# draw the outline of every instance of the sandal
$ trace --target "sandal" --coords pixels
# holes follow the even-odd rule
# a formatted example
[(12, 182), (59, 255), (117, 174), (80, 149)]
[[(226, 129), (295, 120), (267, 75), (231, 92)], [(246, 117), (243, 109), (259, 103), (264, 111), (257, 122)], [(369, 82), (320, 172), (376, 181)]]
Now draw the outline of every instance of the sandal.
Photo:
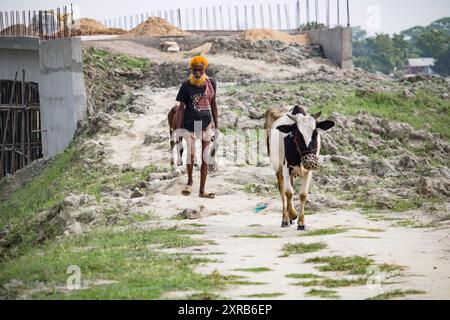
[(216, 194), (212, 192), (204, 192), (203, 194), (199, 194), (199, 197), (202, 198), (214, 199), (216, 196)]
[(184, 189), (183, 189), (181, 193), (182, 193), (182, 195), (186, 196), (190, 196), (192, 191), (192, 186), (188, 185), (186, 185)]

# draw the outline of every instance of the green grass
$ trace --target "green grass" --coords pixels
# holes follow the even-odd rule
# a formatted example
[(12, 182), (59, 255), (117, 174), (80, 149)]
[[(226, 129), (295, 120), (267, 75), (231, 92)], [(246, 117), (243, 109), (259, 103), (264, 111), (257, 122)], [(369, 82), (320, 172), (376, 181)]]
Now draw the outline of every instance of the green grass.
[(408, 295), (418, 295), (427, 293), (425, 291), (417, 290), (405, 290), (407, 291), (396, 289), (398, 290), (389, 291), (376, 296), (368, 299), (366, 300), (389, 300), (389, 299), (405, 297)]
[[(308, 263), (321, 264), (321, 265), (317, 267), (318, 270), (324, 272), (345, 272), (351, 275), (366, 275), (368, 271), (368, 267), (374, 265), (374, 259), (358, 256), (330, 256), (328, 257), (317, 257), (308, 259), (304, 262)], [(384, 263), (384, 264), (375, 265), (378, 267), (380, 272), (392, 273), (395, 272), (403, 271), (405, 267), (398, 265)], [(334, 283), (332, 281), (324, 280), (326, 283), (330, 284)]]
[(329, 278), (321, 280), (313, 280), (304, 282), (300, 282), (295, 285), (297, 285), (307, 287), (318, 286), (322, 286), (328, 288), (348, 287), (351, 286), (361, 286), (366, 284), (367, 282), (367, 278), (365, 277), (359, 277), (361, 278), (351, 279), (331, 279)]
[(376, 92), (366, 96), (358, 95), (356, 91), (348, 93), (342, 92), (334, 99), (328, 100), (310, 111), (313, 113), (318, 110), (322, 110), (324, 116), (330, 115), (333, 111), (346, 115), (354, 115), (362, 111), (366, 111), (372, 115), (389, 119), (398, 122), (404, 122), (409, 124), (416, 129), (422, 129), (426, 125), (430, 125), (432, 132), (439, 133), (442, 137), (448, 141), (450, 140), (450, 131), (448, 125), (450, 122), (450, 113), (447, 111), (450, 107), (450, 101), (441, 99), (438, 95), (433, 93), (428, 90), (419, 90), (416, 94), (416, 98), (405, 98), (402, 92), (395, 92), (391, 93), (381, 92)]
[(118, 68), (126, 70), (136, 69), (142, 72), (150, 67), (150, 61), (145, 58), (135, 57), (124, 54), (115, 53), (105, 50), (94, 48), (88, 48), (84, 50), (83, 59), (84, 64), (93, 65), (103, 70), (108, 71), (114, 68)]
[(320, 242), (315, 242), (317, 243), (312, 243), (286, 244), (283, 248), (283, 257), (286, 257), (292, 254), (301, 254), (319, 251), (319, 250), (326, 249), (327, 247), (326, 243)]
[(308, 296), (317, 296), (321, 298), (328, 299), (338, 299), (339, 297), (337, 293), (337, 291), (331, 290), (324, 290), (312, 289), (305, 294)]
[(247, 285), (264, 285), (268, 283), (262, 282), (249, 281), (243, 280), (232, 280), (234, 281), (229, 281), (228, 284), (233, 285), (240, 285), (238, 286)]
[(357, 256), (350, 256), (346, 257), (340, 256), (332, 256), (328, 257), (317, 257), (308, 259), (304, 262), (308, 263), (321, 264), (325, 264), (318, 267), (318, 270), (326, 272), (331, 271), (343, 271), (353, 275), (354, 274), (367, 274), (367, 269), (374, 261), (373, 259)]
[(313, 236), (317, 236), (332, 235), (346, 232), (347, 230), (348, 229), (338, 228), (329, 228), (327, 229), (321, 229), (309, 231), (306, 233), (299, 235), (302, 237)]
[(222, 286), (226, 283), (216, 275), (206, 276), (195, 273), (192, 268), (198, 264), (207, 262), (207, 259), (194, 258), (187, 254), (169, 254), (160, 252), (157, 248), (179, 248), (202, 245), (202, 242), (190, 238), (192, 231), (172, 229), (154, 229), (146, 231), (133, 230), (124, 232), (116, 232), (109, 228), (96, 231), (77, 237), (67, 237), (61, 240), (57, 240), (34, 249), (15, 259), (7, 259), (0, 264), (0, 283), (4, 283), (11, 279), (21, 279), (24, 283), (24, 289), (31, 289), (36, 281), (40, 281), (50, 287), (58, 286), (64, 286), (68, 277), (67, 270), (68, 266), (75, 265), (81, 269), (81, 280), (96, 280), (100, 279), (118, 281), (114, 284), (64, 293), (57, 290), (45, 293), (36, 293), (32, 298), (43, 299), (156, 299), (168, 291), (189, 290), (207, 291)]
[(257, 294), (245, 295), (245, 297), (252, 298), (272, 298), (282, 296), (285, 294), (276, 292), (274, 293), (265, 293)]
[(189, 226), (201, 228), (199, 227), (204, 227), (208, 226), (204, 224), (192, 223), (187, 225)]
[[(21, 188), (16, 190), (4, 201), (0, 202), (0, 228), (10, 224), (12, 231), (9, 237), (18, 238), (14, 247), (14, 254), (20, 254), (21, 248), (32, 245), (38, 235), (38, 231), (32, 221), (38, 213), (61, 205), (63, 200), (69, 193), (82, 194), (87, 194), (95, 197), (97, 201), (101, 201), (101, 191), (103, 186), (108, 186), (119, 190), (131, 187), (139, 181), (143, 180), (152, 172), (156, 170), (155, 166), (151, 165), (142, 170), (129, 170), (124, 172), (103, 166), (93, 165), (86, 165), (85, 160), (86, 154), (76, 146), (76, 142), (72, 142), (70, 146), (50, 160), (41, 173)], [(52, 226), (44, 225), (46, 239), (51, 239), (61, 234), (62, 230), (57, 230), (59, 226)], [(46, 230), (51, 227), (55, 230)], [(112, 211), (104, 214), (112, 213)]]
[(354, 230), (362, 230), (367, 231), (373, 233), (379, 233), (384, 232), (387, 230), (375, 228), (351, 228)]
[(286, 275), (287, 278), (300, 279), (313, 279), (322, 278), (321, 276), (313, 274), (290, 274)]
[(255, 234), (249, 234), (247, 235), (234, 235), (231, 237), (238, 238), (248, 238), (263, 239), (267, 239), (280, 238), (280, 236), (274, 235)]
[(256, 267), (254, 268), (242, 268), (234, 269), (233, 271), (251, 272), (257, 273), (262, 272), (266, 272), (273, 271), (272, 269), (265, 267)]

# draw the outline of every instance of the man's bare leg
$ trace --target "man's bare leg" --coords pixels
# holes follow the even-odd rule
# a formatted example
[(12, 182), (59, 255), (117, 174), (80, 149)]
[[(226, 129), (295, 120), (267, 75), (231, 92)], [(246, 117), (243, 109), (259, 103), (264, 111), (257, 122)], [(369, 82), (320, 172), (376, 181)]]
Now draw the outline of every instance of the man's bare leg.
[(191, 188), (193, 185), (193, 171), (195, 155), (195, 139), (188, 139), (188, 143), (187, 150), (188, 148), (187, 161), (186, 159), (187, 163), (186, 165), (188, 178), (187, 184), (183, 191), (182, 192), (183, 195), (189, 196), (191, 193)]
[(206, 193), (205, 191), (205, 187), (208, 171), (208, 161), (207, 157), (209, 153), (205, 151), (207, 151), (209, 147), (210, 143), (209, 139), (206, 141), (202, 141), (202, 160), (201, 169), (200, 186), (199, 193), (201, 197), (203, 196), (209, 198), (214, 198), (216, 194), (212, 193)]

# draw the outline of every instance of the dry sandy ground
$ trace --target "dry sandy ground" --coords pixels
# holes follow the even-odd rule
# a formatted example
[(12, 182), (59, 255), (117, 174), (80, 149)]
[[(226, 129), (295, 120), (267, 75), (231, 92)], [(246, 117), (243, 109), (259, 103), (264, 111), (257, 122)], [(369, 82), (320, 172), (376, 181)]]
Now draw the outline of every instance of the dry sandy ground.
[[(378, 275), (382, 281), (391, 284), (367, 285), (332, 289), (338, 291), (340, 299), (366, 299), (381, 293), (397, 289), (408, 290), (424, 290), (424, 294), (407, 296), (406, 299), (450, 299), (450, 233), (448, 227), (432, 228), (416, 228), (394, 227), (391, 221), (371, 221), (357, 211), (332, 210), (306, 216), (306, 222), (311, 230), (339, 227), (348, 228), (347, 232), (328, 236), (302, 237), (295, 227), (284, 229), (280, 228), (281, 218), (281, 202), (277, 196), (260, 196), (243, 192), (243, 186), (254, 181), (275, 182), (275, 177), (269, 166), (258, 167), (237, 165), (230, 161), (220, 158), (218, 172), (209, 176), (207, 183), (208, 190), (217, 192), (217, 199), (199, 199), (196, 190), (191, 197), (183, 197), (180, 192), (186, 180), (185, 176), (163, 182), (158, 193), (149, 196), (150, 206), (161, 219), (161, 225), (178, 225), (187, 227), (194, 222), (205, 226), (199, 227), (205, 234), (193, 236), (205, 240), (213, 240), (214, 244), (187, 249), (195, 254), (212, 254), (208, 257), (217, 261), (199, 267), (198, 272), (210, 273), (217, 269), (221, 274), (247, 276), (242, 280), (263, 282), (263, 285), (233, 285), (226, 291), (217, 293), (230, 299), (247, 299), (249, 294), (280, 293), (275, 299), (309, 299), (305, 294), (310, 288), (292, 285), (298, 280), (285, 277), (292, 273), (312, 273), (342, 280), (346, 276), (339, 273), (319, 272), (314, 265), (303, 262), (310, 257), (336, 255), (347, 256), (358, 255), (374, 259), (377, 264), (386, 263), (401, 265), (406, 268), (400, 275), (383, 280), (383, 274)], [(167, 165), (169, 160), (168, 141), (144, 146), (143, 141), (147, 133), (156, 136), (167, 135), (166, 115), (176, 96), (177, 88), (161, 89), (145, 88), (139, 92), (138, 102), (146, 106), (146, 115), (123, 113), (115, 121), (115, 125), (123, 128), (115, 135), (102, 134), (98, 139), (107, 143), (110, 156), (108, 161), (119, 166), (130, 165), (137, 168), (142, 168), (150, 163)], [(314, 253), (282, 257), (282, 247), (286, 244), (320, 242), (327, 243), (328, 248)], [(203, 205), (211, 215), (192, 221), (186, 220), (180, 221), (168, 219), (186, 208), (198, 208)], [(234, 236), (256, 234), (274, 235), (278, 238), (254, 239)], [(272, 270), (258, 273), (238, 271), (234, 269), (264, 267)], [(268, 203), (268, 208), (258, 214), (254, 212), (256, 205), (262, 202)], [(199, 172), (194, 170), (194, 187), (198, 188)], [(141, 223), (140, 228), (155, 226), (151, 223)], [(366, 229), (379, 228), (385, 232), (371, 232)], [(188, 293), (173, 293), (172, 298)]]

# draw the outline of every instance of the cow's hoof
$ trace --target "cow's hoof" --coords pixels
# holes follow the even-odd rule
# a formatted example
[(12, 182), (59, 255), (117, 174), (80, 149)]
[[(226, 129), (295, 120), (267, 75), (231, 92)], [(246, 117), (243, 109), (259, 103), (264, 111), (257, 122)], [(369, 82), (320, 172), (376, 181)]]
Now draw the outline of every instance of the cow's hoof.
[(298, 225), (298, 226), (297, 230), (300, 231), (306, 231), (306, 226), (304, 225)]
[(295, 224), (295, 220), (290, 220), (290, 225), (294, 225)]
[(289, 222), (282, 222), (281, 226), (282, 228), (286, 228), (289, 227)]

